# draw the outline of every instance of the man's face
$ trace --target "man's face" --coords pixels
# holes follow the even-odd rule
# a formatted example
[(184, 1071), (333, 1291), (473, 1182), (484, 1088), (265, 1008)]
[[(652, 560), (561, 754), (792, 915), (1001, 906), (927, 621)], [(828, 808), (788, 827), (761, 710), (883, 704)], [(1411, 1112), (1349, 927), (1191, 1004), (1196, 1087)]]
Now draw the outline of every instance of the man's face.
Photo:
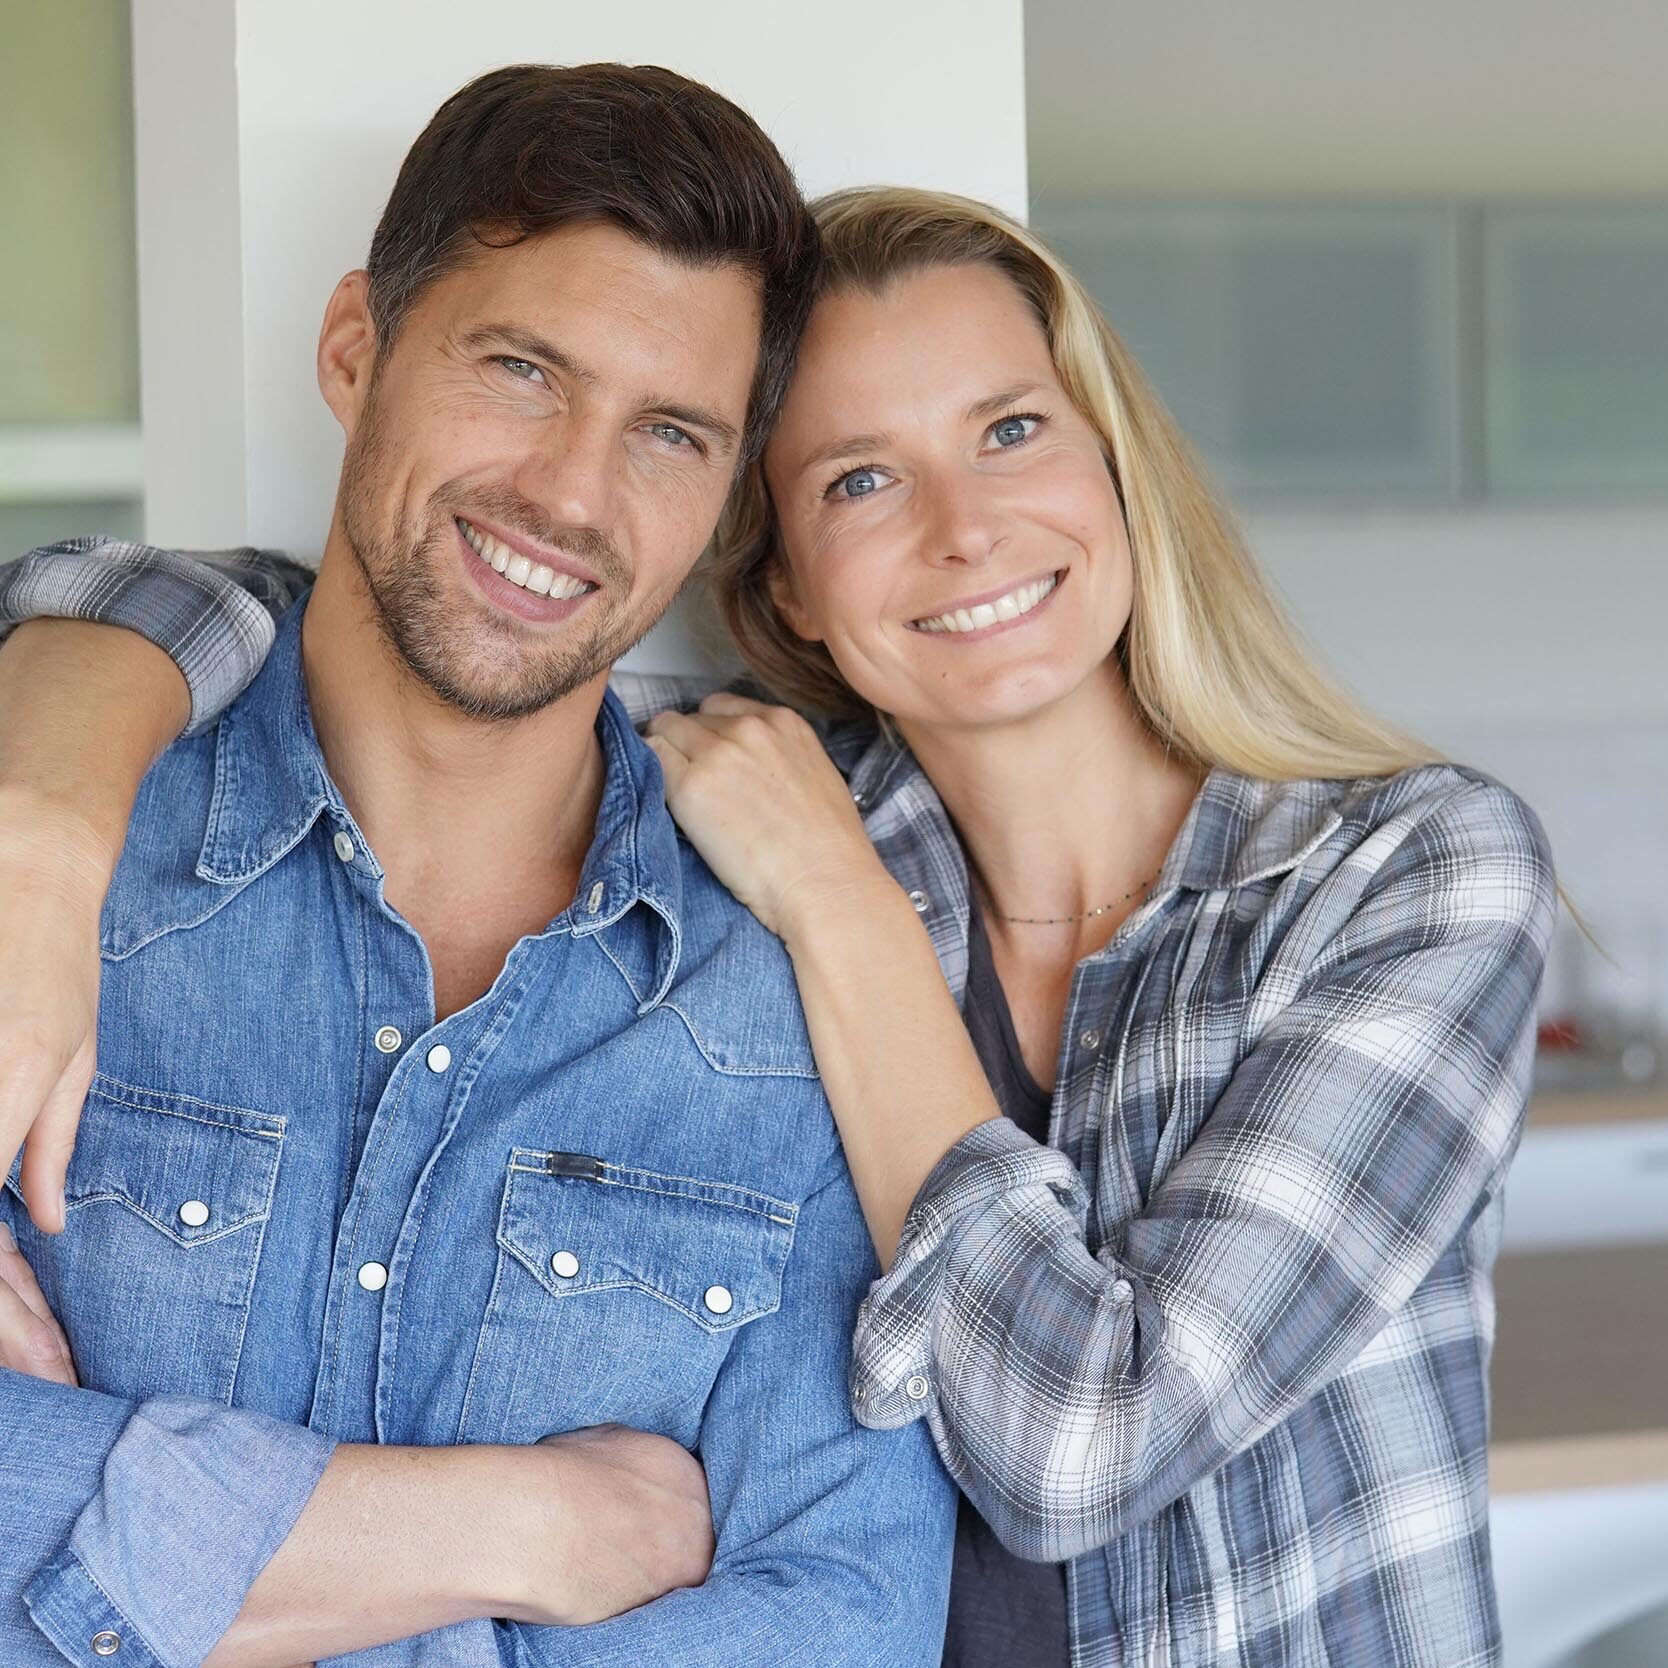
[(660, 619), (709, 539), (737, 464), (760, 336), (760, 284), (735, 267), (693, 268), (667, 259), (612, 225), (588, 222), (478, 256), (421, 292), (358, 399), (331, 400), (348, 431), (341, 500), (342, 524), (388, 639), (413, 673), (442, 698), (474, 716), (508, 719), (534, 712), (601, 675)]

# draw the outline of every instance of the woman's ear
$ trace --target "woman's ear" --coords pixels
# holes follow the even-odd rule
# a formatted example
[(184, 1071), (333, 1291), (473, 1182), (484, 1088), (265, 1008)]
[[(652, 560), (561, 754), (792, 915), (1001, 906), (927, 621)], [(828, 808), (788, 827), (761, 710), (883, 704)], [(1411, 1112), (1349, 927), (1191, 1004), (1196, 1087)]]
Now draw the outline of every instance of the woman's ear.
[(321, 329), (317, 352), (318, 385), (327, 405), (351, 439), (373, 377), (376, 361), (376, 333), (368, 302), (369, 273), (358, 269), (342, 277), (328, 302)]
[(779, 554), (771, 560), (767, 582), (770, 597), (779, 615), (795, 635), (808, 642), (822, 642), (822, 634), (816, 629), (802, 603), (790, 567)]

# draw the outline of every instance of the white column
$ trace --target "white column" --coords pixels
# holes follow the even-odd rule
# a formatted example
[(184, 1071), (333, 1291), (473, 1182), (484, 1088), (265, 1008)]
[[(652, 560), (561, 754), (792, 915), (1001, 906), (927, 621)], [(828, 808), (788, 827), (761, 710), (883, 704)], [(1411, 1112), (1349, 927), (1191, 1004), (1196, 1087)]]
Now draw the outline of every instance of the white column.
[[(986, 198), (1022, 215), (1026, 206), (1022, 0), (899, 0), (878, 13), (778, 0), (636, 0), (631, 6), (559, 0), (133, 0), (146, 528), (151, 540), (200, 547), (251, 542), (316, 554), (325, 534), (340, 457), (340, 434), (314, 387), (314, 342), (323, 306), (338, 276), (363, 262), (373, 228), (404, 152), (441, 100), (488, 67), (523, 61), (657, 62), (709, 83), (748, 108), (779, 143), (809, 193), (854, 183), (914, 182)], [(660, 635), (655, 665), (687, 664), (689, 649), (678, 631)]]

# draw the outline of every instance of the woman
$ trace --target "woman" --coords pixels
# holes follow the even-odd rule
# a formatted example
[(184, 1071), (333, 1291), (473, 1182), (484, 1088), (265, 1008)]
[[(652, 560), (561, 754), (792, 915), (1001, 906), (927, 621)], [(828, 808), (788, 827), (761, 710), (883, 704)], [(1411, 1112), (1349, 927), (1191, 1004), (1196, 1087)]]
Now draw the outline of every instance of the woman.
[(825, 199), (826, 274), (783, 414), (760, 470), (738, 486), (711, 575), (741, 653), (773, 693), (833, 720), (820, 734), (791, 712), (728, 692), (649, 722), (673, 811), (714, 869), (790, 948), (824, 1080), (883, 1266), (854, 1339), (853, 1411), (874, 1427), (924, 1417), (965, 1495), (947, 1660), (960, 1664), (1442, 1665), (1496, 1663), (1499, 1647), (1487, 1541), (1487, 1369), (1503, 1175), (1521, 1128), (1554, 887), (1540, 825), (1512, 795), (1368, 718), (1310, 666), (1140, 372), (1074, 280), (1030, 233), (981, 204), (887, 189)]

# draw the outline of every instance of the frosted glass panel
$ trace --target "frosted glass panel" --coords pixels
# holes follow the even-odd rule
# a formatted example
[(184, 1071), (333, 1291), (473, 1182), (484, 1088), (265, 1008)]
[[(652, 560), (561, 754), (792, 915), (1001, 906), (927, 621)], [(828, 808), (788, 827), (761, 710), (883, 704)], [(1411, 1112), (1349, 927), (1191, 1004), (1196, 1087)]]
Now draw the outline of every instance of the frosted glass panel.
[(1486, 467), (1491, 491), (1516, 494), (1668, 490), (1668, 206), (1491, 209), (1484, 219), (1486, 350), (1485, 357)]
[(1459, 213), (1450, 207), (1077, 204), (1038, 203), (1035, 223), (1085, 280), (1182, 424), (1230, 489), (1251, 497), (1449, 497), (1459, 492)]

